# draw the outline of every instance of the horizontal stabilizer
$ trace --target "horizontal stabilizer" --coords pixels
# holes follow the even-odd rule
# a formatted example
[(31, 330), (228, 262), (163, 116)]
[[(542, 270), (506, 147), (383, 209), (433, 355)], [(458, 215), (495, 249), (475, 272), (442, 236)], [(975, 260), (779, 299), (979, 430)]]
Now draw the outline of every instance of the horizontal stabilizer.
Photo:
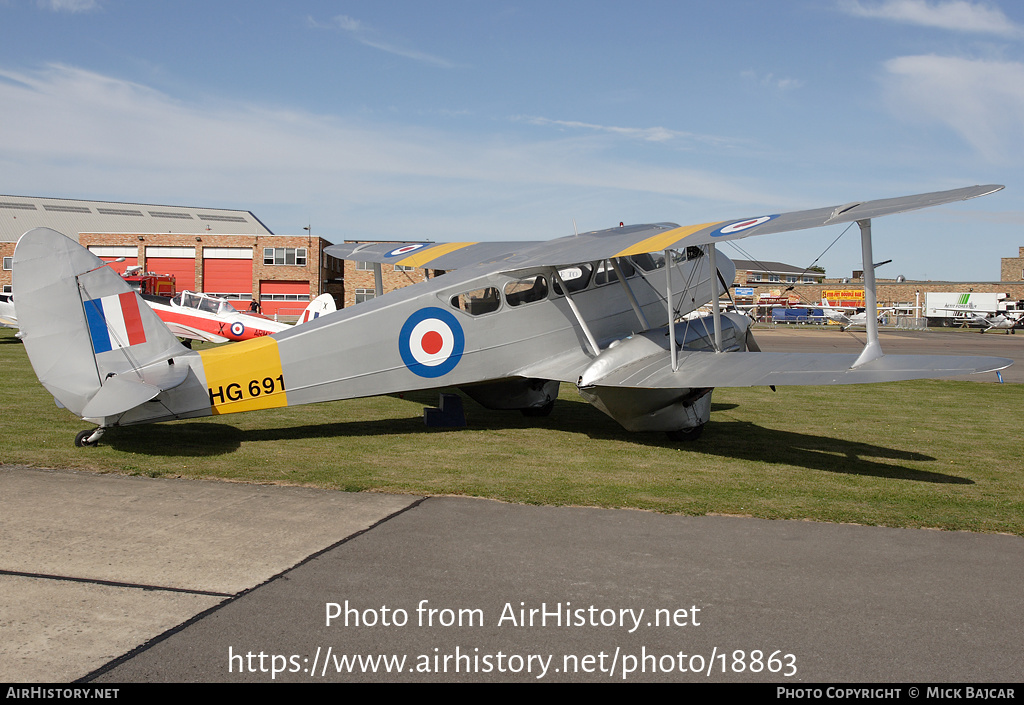
[(99, 418), (118, 415), (156, 397), (162, 391), (159, 387), (122, 376), (114, 376), (106, 380), (102, 386), (82, 410), (81, 417), (86, 418)]
[(111, 375), (104, 381), (102, 386), (82, 410), (82, 418), (98, 418), (120, 414), (156, 397), (160, 392), (172, 389), (183, 383), (188, 376), (191, 367), (185, 364), (172, 364), (162, 362), (120, 375)]
[(858, 355), (852, 354), (737, 352), (724, 353), (681, 352), (677, 371), (672, 372), (668, 352), (615, 368), (601, 377), (584, 380), (586, 384), (600, 386), (652, 388), (696, 388), (782, 385), (795, 386), (874, 383), (957, 376), (1002, 370), (1013, 363), (1011, 359), (974, 356), (886, 355), (854, 368)]

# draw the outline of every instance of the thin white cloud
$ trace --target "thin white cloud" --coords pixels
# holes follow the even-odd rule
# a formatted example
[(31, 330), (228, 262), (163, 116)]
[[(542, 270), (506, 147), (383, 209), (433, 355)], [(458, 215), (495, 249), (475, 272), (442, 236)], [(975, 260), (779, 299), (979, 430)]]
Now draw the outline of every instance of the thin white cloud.
[(145, 86), (64, 65), (52, 65), (39, 72), (0, 70), (0, 193), (33, 192), (149, 202), (176, 202), (332, 204), (340, 223), (346, 208), (373, 208), (390, 211), (399, 203), (408, 211), (465, 210), (468, 204), (539, 197), (549, 198), (554, 191), (580, 198), (612, 192), (632, 200), (652, 195), (749, 203), (776, 203), (780, 200), (731, 178), (701, 170), (621, 161), (609, 158), (603, 148), (573, 140), (517, 140), (495, 135), (477, 136), (385, 124), (375, 124), (254, 104), (184, 102)]
[(38, 7), (56, 12), (69, 12), (73, 13), (86, 12), (100, 9), (98, 0), (37, 0)]
[(359, 20), (346, 15), (338, 15), (326, 23), (318, 21), (312, 17), (307, 17), (307, 23), (312, 27), (322, 29), (333, 29), (340, 30), (356, 41), (366, 46), (419, 62), (443, 68), (456, 68), (457, 64), (446, 59), (411, 48), (381, 37), (379, 32)]
[(673, 141), (699, 142), (721, 146), (728, 146), (733, 142), (724, 138), (669, 129), (661, 126), (643, 128), (612, 126), (576, 121), (566, 121), (534, 116), (514, 116), (513, 120), (540, 126), (552, 126), (574, 130), (583, 130), (614, 135), (632, 139), (658, 143), (667, 143)]
[(1024, 64), (1017, 62), (979, 60), (953, 57), (923, 55), (894, 58), (886, 62), (888, 103), (905, 120), (913, 122), (923, 120), (943, 124), (956, 132), (990, 162), (1019, 164), (1024, 158)]
[(787, 77), (783, 78), (779, 78), (772, 73), (760, 74), (754, 71), (745, 71), (740, 74), (744, 78), (755, 82), (762, 86), (784, 91), (793, 90), (800, 88), (804, 85), (804, 81), (797, 79)]
[(925, 0), (885, 0), (881, 2), (866, 3), (861, 0), (843, 0), (839, 6), (843, 11), (855, 16), (873, 19), (879, 19), (961, 32), (991, 34), (1008, 37), (1024, 37), (1024, 29), (1007, 18), (1001, 9), (991, 4), (964, 0), (940, 0), (936, 3)]

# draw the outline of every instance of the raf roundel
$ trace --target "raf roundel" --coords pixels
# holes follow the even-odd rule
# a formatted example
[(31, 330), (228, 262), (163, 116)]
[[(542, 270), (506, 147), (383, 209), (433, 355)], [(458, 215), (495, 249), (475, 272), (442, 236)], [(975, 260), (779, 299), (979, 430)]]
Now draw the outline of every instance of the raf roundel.
[(406, 245), (395, 249), (387, 253), (384, 257), (395, 257), (408, 254), (414, 252), (427, 246), (427, 243), (416, 244)]
[(399, 350), (404, 363), (410, 371), (421, 377), (434, 378), (442, 376), (453, 370), (458, 363), (465, 349), (465, 338), (462, 328), (455, 316), (446, 310), (434, 307), (429, 307), (418, 311), (410, 316), (402, 327), (399, 338)]
[(770, 215), (757, 218), (749, 219), (732, 223), (717, 230), (711, 233), (711, 237), (720, 237), (741, 232), (757, 226), (769, 221), (777, 217), (777, 215)]
[(244, 324), (236, 321), (230, 325), (230, 330), (233, 335), (240, 337), (244, 334), (245, 330)]

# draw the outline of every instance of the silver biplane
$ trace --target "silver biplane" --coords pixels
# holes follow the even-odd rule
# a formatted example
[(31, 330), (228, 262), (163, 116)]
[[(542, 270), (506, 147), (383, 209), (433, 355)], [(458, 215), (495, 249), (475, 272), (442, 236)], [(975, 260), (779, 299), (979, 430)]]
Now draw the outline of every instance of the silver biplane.
[[(447, 273), (275, 334), (200, 351), (186, 349), (116, 273), (76, 243), (53, 230), (38, 228), (23, 235), (13, 257), (22, 338), (37, 376), (61, 406), (98, 427), (79, 433), (76, 445), (94, 445), (105, 430), (114, 426), (207, 416), (417, 390), (457, 387), (486, 407), (542, 416), (551, 411), (561, 383), (574, 384), (584, 398), (630, 431), (666, 431), (672, 439), (695, 439), (709, 419), (713, 387), (852, 384), (950, 376), (999, 370), (1012, 364), (1009, 359), (955, 356), (885, 356), (880, 348), (876, 321), (869, 320), (866, 346), (860, 354), (760, 353), (745, 316), (720, 311), (719, 300), (734, 276), (734, 265), (715, 248), (722, 241), (855, 221), (860, 225), (864, 263), (871, 264), (871, 220), (876, 217), (978, 197), (1000, 190), (1002, 186), (977, 186), (949, 191), (681, 227), (667, 223), (621, 227), (538, 242), (382, 243), (331, 246), (326, 252), (340, 258), (443, 270)], [(867, 309), (876, 307), (873, 268), (865, 266)], [(712, 315), (680, 320), (710, 301)]]

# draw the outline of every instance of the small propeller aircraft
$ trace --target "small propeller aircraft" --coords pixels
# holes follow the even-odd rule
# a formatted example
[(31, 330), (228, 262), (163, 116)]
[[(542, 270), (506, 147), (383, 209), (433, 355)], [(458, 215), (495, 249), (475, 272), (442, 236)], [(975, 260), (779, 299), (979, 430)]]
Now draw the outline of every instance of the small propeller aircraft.
[(2, 293), (0, 296), (0, 326), (14, 328), (18, 327), (16, 311), (14, 305), (13, 295), (8, 293)]
[[(855, 221), (860, 225), (864, 263), (871, 263), (871, 220), (876, 217), (978, 197), (1000, 190), (1002, 186), (978, 186), (948, 191), (680, 227), (669, 223), (626, 226), (538, 242), (383, 243), (335, 245), (326, 251), (337, 257), (442, 270), (447, 273), (278, 333), (202, 351), (187, 350), (114, 271), (75, 242), (45, 227), (26, 232), (15, 249), (14, 270), (22, 338), (38, 379), (66, 409), (99, 428), (79, 432), (75, 445), (94, 446), (105, 430), (114, 426), (207, 416), (417, 390), (457, 387), (486, 407), (542, 416), (550, 413), (561, 383), (574, 384), (586, 400), (631, 431), (664, 431), (674, 440), (695, 439), (709, 420), (713, 387), (852, 384), (962, 375), (1003, 369), (1013, 363), (1010, 359), (960, 356), (883, 356), (876, 320), (868, 320), (865, 349), (858, 355), (759, 352), (746, 316), (721, 312), (719, 300), (734, 276), (734, 264), (715, 250), (718, 242)], [(876, 307), (873, 267), (864, 267), (867, 310)], [(679, 320), (710, 301), (712, 315)]]
[(985, 313), (972, 313), (966, 320), (967, 325), (974, 325), (983, 326), (980, 332), (983, 334), (990, 330), (1004, 330), (1006, 334), (1015, 334), (1016, 328), (1020, 327), (1024, 322), (1024, 316), (1015, 318), (1002, 313), (992, 315)]
[[(831, 306), (827, 299), (823, 298), (821, 308), (828, 319), (841, 325), (839, 330), (844, 331), (851, 327), (861, 327), (867, 325), (867, 315), (866, 310), (862, 310), (850, 307), (843, 307)], [(877, 320), (881, 320), (891, 309), (879, 309)], [(853, 313), (846, 313), (849, 311), (856, 311)]]
[[(214, 343), (221, 343), (251, 339), (290, 329), (291, 324), (281, 322), (256, 314), (237, 311), (228, 300), (203, 293), (184, 291), (169, 299), (162, 297), (143, 297), (157, 315), (177, 337)], [(298, 322), (303, 323), (335, 310), (334, 298), (329, 294), (322, 294), (307, 306)]]

